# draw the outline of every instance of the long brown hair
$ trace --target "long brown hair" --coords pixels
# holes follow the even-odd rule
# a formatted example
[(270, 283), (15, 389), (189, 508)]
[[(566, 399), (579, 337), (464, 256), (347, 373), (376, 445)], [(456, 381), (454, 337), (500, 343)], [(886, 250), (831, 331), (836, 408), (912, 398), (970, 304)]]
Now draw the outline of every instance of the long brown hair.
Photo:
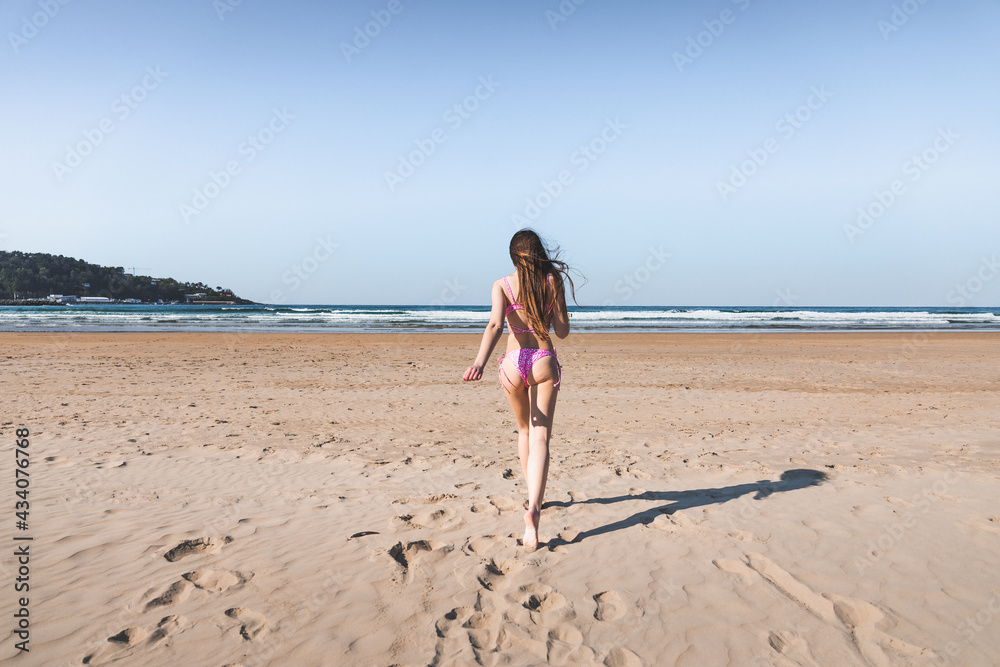
[[(550, 341), (545, 320), (545, 308), (548, 303), (555, 303), (555, 297), (564, 293), (565, 282), (569, 283), (575, 303), (575, 285), (569, 275), (570, 267), (558, 259), (560, 252), (558, 247), (547, 248), (537, 233), (530, 229), (522, 229), (514, 234), (510, 242), (510, 257), (515, 267), (518, 280), (519, 300), (524, 306), (525, 318), (538, 337), (546, 341)], [(551, 273), (553, 277), (555, 292), (546, 299), (547, 277)]]

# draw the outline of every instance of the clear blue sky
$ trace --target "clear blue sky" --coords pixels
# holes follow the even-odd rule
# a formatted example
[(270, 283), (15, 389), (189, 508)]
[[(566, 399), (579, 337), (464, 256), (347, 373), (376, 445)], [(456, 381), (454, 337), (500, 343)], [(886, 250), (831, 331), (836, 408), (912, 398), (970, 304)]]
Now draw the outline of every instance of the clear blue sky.
[(999, 253), (1000, 65), (1000, 4), (995, 0), (857, 0), (587, 1), (549, 0), (290, 2), (187, 0), (158, 3), (10, 0), (0, 7), (1, 178), (0, 248), (63, 254), (156, 275), (228, 286), (251, 299), (289, 303), (486, 304), (492, 279), (512, 270), (506, 248), (519, 217), (559, 244), (590, 281), (579, 294), (584, 304), (659, 305), (948, 305), (951, 291), (974, 280), (966, 306), (992, 306), (1000, 302), (1000, 282), (983, 263)]

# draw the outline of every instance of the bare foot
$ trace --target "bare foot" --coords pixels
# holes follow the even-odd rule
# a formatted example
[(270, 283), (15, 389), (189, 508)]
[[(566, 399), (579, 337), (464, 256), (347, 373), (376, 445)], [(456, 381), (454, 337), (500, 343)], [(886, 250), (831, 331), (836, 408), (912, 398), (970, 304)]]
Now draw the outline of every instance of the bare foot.
[(524, 519), (526, 526), (524, 536), (522, 542), (523, 546), (535, 550), (538, 546), (538, 536), (537, 534), (540, 517), (540, 510), (537, 509), (533, 510), (529, 509), (524, 515)]

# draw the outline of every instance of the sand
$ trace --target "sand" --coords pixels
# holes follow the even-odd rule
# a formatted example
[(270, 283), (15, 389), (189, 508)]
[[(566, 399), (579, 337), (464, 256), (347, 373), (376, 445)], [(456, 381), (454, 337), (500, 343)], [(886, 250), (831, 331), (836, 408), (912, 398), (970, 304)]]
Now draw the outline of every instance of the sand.
[[(512, 419), (492, 364), (478, 384), (460, 380), (477, 349), (479, 336), (462, 335), (0, 333), (4, 407), (0, 431), (7, 453), (0, 486), (12, 509), (14, 429), (31, 429), (31, 651), (12, 665), (234, 665), (1000, 665), (1000, 335), (867, 333), (574, 335), (558, 345), (564, 377), (555, 419), (550, 477), (537, 552), (518, 547), (525, 498)], [(13, 518), (4, 523), (2, 616), (13, 629)], [(0, 661), (16, 655), (15, 638), (4, 628)]]

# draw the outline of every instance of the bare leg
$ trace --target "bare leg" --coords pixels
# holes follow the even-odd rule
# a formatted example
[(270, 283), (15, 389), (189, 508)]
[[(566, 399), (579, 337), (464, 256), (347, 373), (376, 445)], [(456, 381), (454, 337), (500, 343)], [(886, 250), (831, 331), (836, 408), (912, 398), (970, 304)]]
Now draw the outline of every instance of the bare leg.
[[(526, 392), (522, 381), (519, 386), (512, 388), (504, 384), (506, 396), (510, 404), (518, 426), (518, 451), (524, 478), (527, 479), (527, 471), (529, 448), (530, 405), (527, 390)], [(520, 377), (514, 368), (507, 369), (510, 377), (515, 378), (520, 381)], [(511, 362), (509, 366), (514, 367)]]
[(528, 393), (531, 405), (527, 464), (525, 468), (529, 506), (524, 518), (526, 526), (523, 542), (524, 546), (531, 548), (538, 548), (538, 530), (549, 465), (549, 444), (552, 422), (558, 391), (550, 380), (530, 387)]
[[(529, 429), (527, 423), (523, 429), (519, 428), (518, 439), (518, 450), (524, 479), (527, 480), (528, 472), (529, 450)], [(527, 404), (527, 392), (524, 392), (525, 401)]]

